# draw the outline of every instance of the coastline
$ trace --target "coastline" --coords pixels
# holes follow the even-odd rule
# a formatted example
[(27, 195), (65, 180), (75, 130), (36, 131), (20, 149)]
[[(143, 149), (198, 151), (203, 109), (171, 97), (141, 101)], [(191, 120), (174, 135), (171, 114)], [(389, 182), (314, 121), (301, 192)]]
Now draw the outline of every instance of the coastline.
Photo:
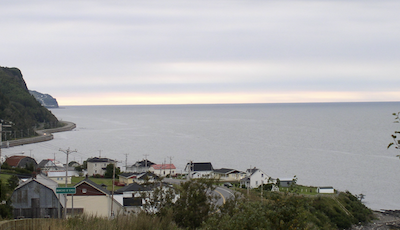
[(65, 125), (61, 127), (50, 129), (37, 130), (36, 133), (40, 136), (33, 137), (14, 140), (11, 140), (2, 142), (2, 144), (1, 148), (5, 148), (23, 145), (27, 144), (31, 144), (41, 142), (52, 140), (54, 137), (52, 133), (68, 131), (70, 131), (76, 128), (76, 124), (72, 122), (64, 121), (61, 122), (65, 124)]

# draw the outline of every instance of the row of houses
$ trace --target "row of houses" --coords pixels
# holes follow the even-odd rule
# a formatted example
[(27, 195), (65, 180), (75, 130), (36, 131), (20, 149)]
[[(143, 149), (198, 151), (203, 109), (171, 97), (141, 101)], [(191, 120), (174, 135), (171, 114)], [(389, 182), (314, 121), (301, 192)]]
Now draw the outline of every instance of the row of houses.
[(139, 184), (135, 182), (113, 192), (108, 190), (105, 186), (99, 185), (95, 183), (87, 177), (75, 185), (76, 194), (66, 196), (57, 194), (58, 183), (52, 180), (43, 174), (39, 174), (20, 184), (14, 191), (11, 197), (14, 218), (61, 218), (65, 215), (82, 214), (92, 215), (102, 217), (110, 217), (114, 215), (127, 214), (138, 212), (143, 206), (146, 201), (152, 194), (154, 189), (161, 186), (164, 189), (170, 189), (171, 185), (164, 183), (157, 183)]
[[(221, 181), (232, 182), (240, 182), (241, 186), (253, 188), (259, 187), (260, 185), (274, 182), (274, 180), (260, 169), (256, 168), (247, 169), (245, 172), (235, 169), (227, 168), (214, 169), (211, 162), (188, 162), (184, 170), (184, 174), (190, 178), (214, 178)], [(26, 156), (13, 156), (7, 158), (5, 162), (13, 167), (27, 167), (30, 165), (36, 168), (40, 168), (42, 172), (49, 178), (60, 184), (64, 184), (67, 177), (67, 183), (70, 184), (72, 176), (78, 176), (79, 174), (72, 165), (66, 167), (53, 159), (44, 159), (38, 165), (33, 158)], [(151, 181), (156, 177), (164, 177), (169, 175), (173, 177), (177, 175), (176, 167), (172, 164), (158, 164), (146, 159), (134, 163), (133, 165), (127, 166), (125, 172), (119, 175), (119, 180), (120, 184), (127, 185), (131, 183), (141, 181), (144, 177)], [(104, 176), (108, 164), (116, 164), (116, 161), (108, 158), (93, 157), (86, 161), (87, 166), (86, 175), (91, 176), (99, 175)], [(281, 179), (281, 185), (285, 186), (291, 183), (292, 179)]]

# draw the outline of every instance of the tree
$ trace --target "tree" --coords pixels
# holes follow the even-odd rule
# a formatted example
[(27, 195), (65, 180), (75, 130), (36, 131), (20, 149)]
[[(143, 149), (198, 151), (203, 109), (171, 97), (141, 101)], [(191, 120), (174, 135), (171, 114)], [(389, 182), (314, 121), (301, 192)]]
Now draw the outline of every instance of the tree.
[[(400, 134), (400, 131), (394, 131), (394, 135), (393, 133), (391, 136), (393, 140), (393, 142), (389, 143), (389, 145), (387, 146), (388, 150), (391, 146), (393, 146), (397, 149), (400, 149), (400, 138), (397, 137), (397, 134)], [(394, 123), (399, 123), (400, 121), (400, 112), (396, 112), (398, 113), (394, 113), (391, 115), (395, 116), (395, 120)], [(400, 155), (395, 156), (400, 158)]]
[[(115, 165), (111, 163), (107, 165), (106, 170), (104, 177), (107, 178), (112, 178), (113, 176), (114, 166)], [(114, 175), (116, 179), (117, 177), (121, 172), (120, 173), (120, 169), (119, 167), (115, 167), (115, 173)]]
[(172, 207), (173, 207), (177, 197), (177, 192), (175, 188), (169, 185), (163, 185), (162, 182), (157, 182), (147, 186), (155, 188), (151, 193), (143, 192), (142, 196), (145, 200), (143, 205), (143, 209), (146, 213), (151, 214), (156, 214), (161, 217), (164, 217), (168, 215), (172, 212)]
[(19, 183), (19, 179), (16, 175), (12, 175), (9, 179), (8, 177), (7, 183), (8, 187), (10, 190), (11, 191), (12, 191), (17, 187)]
[(202, 223), (207, 220), (211, 213), (215, 212), (216, 208), (215, 203), (216, 197), (211, 193), (215, 188), (214, 184), (215, 180), (205, 179), (198, 179), (194, 180), (191, 180), (181, 184), (179, 191), (180, 196), (173, 207), (173, 216), (175, 223), (179, 226), (184, 228), (195, 229), (201, 226)]

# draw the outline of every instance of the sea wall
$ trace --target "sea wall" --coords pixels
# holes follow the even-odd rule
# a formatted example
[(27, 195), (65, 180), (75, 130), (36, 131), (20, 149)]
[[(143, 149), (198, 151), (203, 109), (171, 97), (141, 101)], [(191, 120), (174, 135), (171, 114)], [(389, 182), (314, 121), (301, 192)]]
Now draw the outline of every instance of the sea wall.
[(63, 121), (61, 122), (65, 124), (65, 125), (61, 127), (50, 129), (37, 130), (36, 132), (39, 136), (28, 138), (19, 139), (15, 140), (11, 140), (2, 142), (2, 144), (1, 148), (5, 148), (34, 143), (42, 142), (52, 140), (54, 137), (52, 133), (68, 131), (70, 131), (76, 128), (76, 124), (71, 122)]

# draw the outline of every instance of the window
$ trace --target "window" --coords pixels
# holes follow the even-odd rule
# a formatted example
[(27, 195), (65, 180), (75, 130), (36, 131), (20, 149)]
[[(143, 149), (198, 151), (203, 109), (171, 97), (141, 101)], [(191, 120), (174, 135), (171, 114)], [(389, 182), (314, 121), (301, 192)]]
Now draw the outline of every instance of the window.
[(97, 166), (97, 164), (94, 165)]
[(85, 194), (87, 193), (87, 189), (82, 189), (82, 193)]

